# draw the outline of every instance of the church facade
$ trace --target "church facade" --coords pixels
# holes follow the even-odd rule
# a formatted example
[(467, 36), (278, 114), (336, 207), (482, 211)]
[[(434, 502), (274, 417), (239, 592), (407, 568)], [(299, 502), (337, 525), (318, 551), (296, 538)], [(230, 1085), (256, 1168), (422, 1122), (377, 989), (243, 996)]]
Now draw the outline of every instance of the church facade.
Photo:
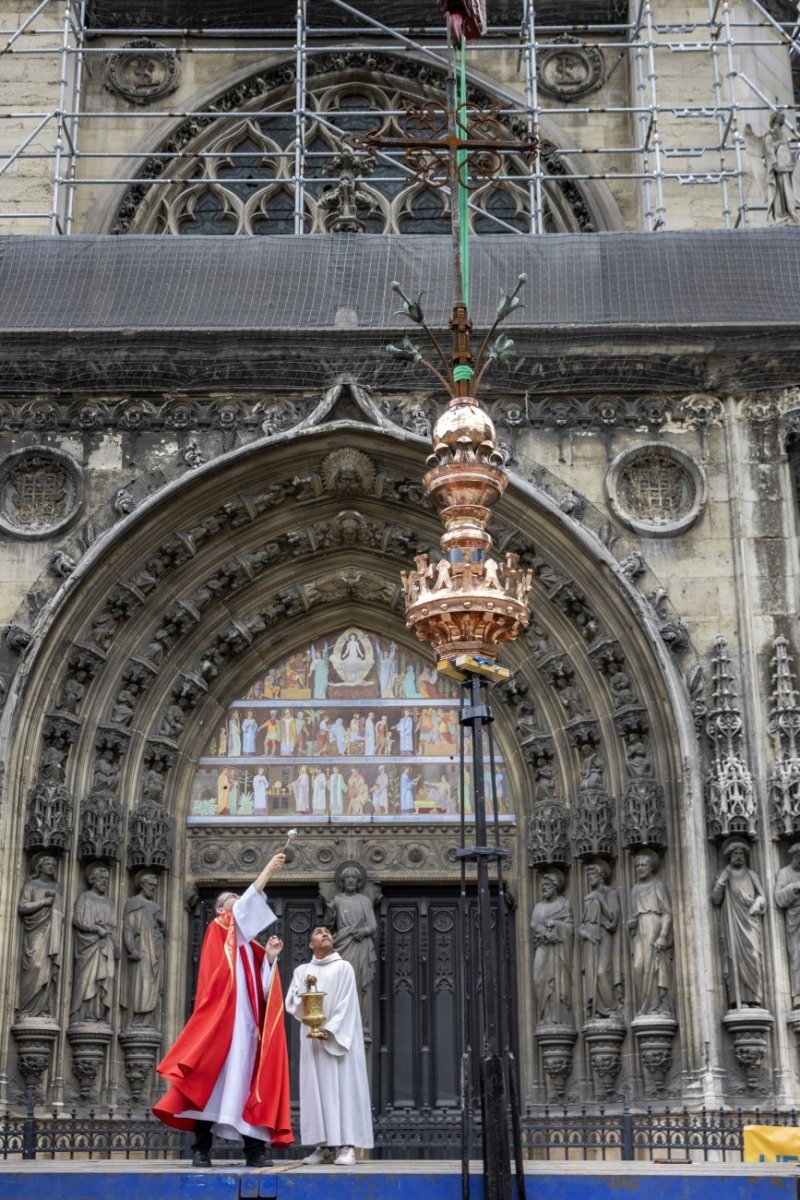
[[(400, 572), (438, 545), (440, 523), (421, 486), (433, 423), (446, 402), (413, 361), (384, 353), (407, 334), (391, 283), (420, 295), (433, 332), (446, 336), (453, 284), (447, 192), (409, 175), (399, 151), (367, 158), (352, 135), (401, 136), (415, 109), (441, 101), (447, 69), (427, 5), (407, 0), (388, 26), (369, 2), (352, 18), (331, 0), (306, 30), (303, 4), (209, 4), (204, 34), (179, 3), (89, 3), (67, 96), (63, 132), (81, 151), (63, 150), (54, 191), (49, 160), (23, 154), (4, 175), (0, 253), (0, 528), (2, 847), (0, 910), (8, 973), (0, 1025), (0, 1100), (9, 1105), (149, 1105), (159, 1088), (153, 1066), (186, 1019), (204, 921), (215, 891), (246, 885), (297, 829), (274, 899), (291, 973), (347, 862), (357, 863), (376, 918), (374, 977), (367, 1016), (375, 1113), (450, 1116), (458, 1106), (458, 1028), (467, 1025), (476, 984), (461, 960), (459, 794), (471, 823), (473, 780), (459, 771), (459, 694), (406, 627)], [(647, 26), (617, 4), (585, 2), (580, 36), (559, 4), (528, 7), (488, 3), (495, 32), (469, 60), (471, 95), (503, 142), (538, 137), (537, 159), (513, 154), (472, 193), (471, 317), (479, 335), (491, 325), (498, 300), (525, 273), (524, 306), (507, 323), (516, 354), (487, 377), (482, 399), (495, 425), (510, 481), (490, 527), (496, 547), (533, 571), (530, 628), (501, 655), (512, 676), (493, 690), (497, 824), (511, 903), (509, 973), (523, 1106), (795, 1106), (800, 1098), (800, 704), (798, 698), (797, 438), (800, 431), (800, 245), (795, 219), (794, 46), (779, 6), (741, 5), (733, 65), (689, 49), (710, 31), (707, 5), (685, 3), (679, 29), (662, 3), (645, 3)], [(747, 74), (762, 96), (730, 143), (718, 123), (733, 73)], [(45, 105), (49, 61), (19, 56), (18, 104)], [(700, 60), (688, 101), (682, 67)], [(0, 5), (12, 33), (20, 6)], [(511, 43), (523, 20), (523, 55)]]

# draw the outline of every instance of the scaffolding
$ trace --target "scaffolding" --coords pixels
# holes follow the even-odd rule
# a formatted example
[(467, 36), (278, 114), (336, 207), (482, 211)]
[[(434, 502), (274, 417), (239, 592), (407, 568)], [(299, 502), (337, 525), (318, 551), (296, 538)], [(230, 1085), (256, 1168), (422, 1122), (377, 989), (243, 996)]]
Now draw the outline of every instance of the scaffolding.
[[(0, 85), (13, 102), (0, 115), (0, 232), (46, 232), (57, 235), (97, 231), (86, 214), (103, 189), (128, 200), (194, 189), (202, 182), (199, 163), (226, 162), (226, 187), (253, 187), (253, 148), (214, 150), (207, 132), (235, 120), (256, 122), (260, 130), (285, 129), (289, 112), (292, 131), (268, 157), (278, 163), (293, 207), (278, 231), (299, 234), (316, 230), (308, 212), (330, 185), (330, 145), (323, 151), (309, 142), (312, 125), (334, 142), (347, 140), (355, 118), (375, 124), (374, 108), (326, 115), (310, 101), (314, 70), (321, 57), (360, 56), (366, 71), (376, 55), (388, 53), (429, 66), (435, 78), (447, 70), (447, 50), (433, 0), (416, 6), (429, 14), (427, 26), (389, 26), (354, 0), (294, 0), (294, 22), (235, 28), (154, 25), (104, 26), (87, 18), (87, 0), (41, 0), (0, 46)], [(551, 229), (555, 189), (567, 189), (589, 205), (598, 188), (612, 198), (618, 215), (617, 226), (649, 231), (693, 227), (743, 228), (766, 224), (770, 213), (763, 136), (774, 113), (784, 113), (788, 152), (796, 159), (793, 80), (800, 62), (800, 5), (787, 0), (705, 1), (683, 7), (695, 17), (676, 23), (664, 20), (671, 7), (662, 0), (633, 0), (626, 20), (613, 19), (620, 6), (610, 6), (607, 20), (577, 23), (566, 18), (579, 6), (531, 0), (504, 3), (501, 13), (519, 18), (501, 25), (493, 20), (489, 1), (490, 34), (468, 48), (472, 86), (491, 98), (507, 130), (550, 141), (552, 151), (529, 160), (506, 155), (500, 178), (519, 198), (515, 212), (470, 202), (476, 232), (542, 233)], [(264, 60), (285, 65), (293, 96), (279, 105), (206, 101), (190, 109), (110, 103), (102, 81), (107, 56), (142, 53), (127, 42), (155, 38), (184, 59), (205, 60), (204, 79), (213, 78), (220, 96), (249, 62), (255, 74)], [(557, 49), (599, 51), (603, 64), (601, 85), (563, 100), (543, 85), (542, 62)], [(391, 201), (408, 171), (400, 155), (381, 152), (367, 187)], [(176, 148), (168, 133), (180, 123), (207, 133), (203, 148)], [(33, 92), (53, 104), (18, 103)], [(342, 24), (315, 23), (335, 9)], [(290, 4), (255, 6), (284, 15)], [(115, 145), (104, 143), (103, 126), (114, 131)], [(704, 195), (694, 213), (687, 195)], [(135, 122), (136, 136), (126, 137), (125, 128)], [(690, 96), (679, 99), (681, 78)], [(126, 232), (149, 231), (134, 222)]]

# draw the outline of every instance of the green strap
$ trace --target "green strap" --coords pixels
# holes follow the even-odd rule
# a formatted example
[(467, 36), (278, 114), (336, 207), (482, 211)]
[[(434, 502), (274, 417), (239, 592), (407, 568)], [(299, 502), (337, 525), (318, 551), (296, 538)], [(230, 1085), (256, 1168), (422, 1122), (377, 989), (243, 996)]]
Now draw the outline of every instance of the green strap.
[[(460, 243), (462, 270), (462, 286), (465, 302), (469, 308), (470, 269), (469, 252), (469, 204), (467, 150), (457, 150), (457, 178), (456, 183), (457, 199), (460, 222)], [(458, 111), (457, 132), (459, 140), (467, 140), (467, 95), (466, 72), (466, 39), (462, 36), (460, 47), (460, 66), (458, 84)]]
[(460, 364), (453, 367), (452, 375), (455, 382), (473, 379), (474, 371), (471, 366), (464, 364)]

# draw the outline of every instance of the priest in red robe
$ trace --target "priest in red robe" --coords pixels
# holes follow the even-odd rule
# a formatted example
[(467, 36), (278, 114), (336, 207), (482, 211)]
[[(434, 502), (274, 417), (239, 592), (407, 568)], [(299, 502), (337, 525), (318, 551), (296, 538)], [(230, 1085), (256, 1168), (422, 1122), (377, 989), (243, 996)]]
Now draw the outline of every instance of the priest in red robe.
[(286, 862), (284, 853), (274, 855), (255, 881), (242, 896), (226, 891), (217, 896), (215, 917), (208, 928), (202, 948), (194, 1010), (181, 1034), (158, 1066), (157, 1070), (172, 1086), (152, 1110), (166, 1125), (194, 1131), (193, 1166), (209, 1168), (212, 1136), (243, 1142), (247, 1165), (259, 1168), (271, 1165), (265, 1143), (281, 1146), (292, 1143), (287, 1051), (280, 980), (275, 961), (284, 946), (280, 938), (272, 936), (264, 949), (252, 939), (277, 919), (263, 894), (267, 881)]

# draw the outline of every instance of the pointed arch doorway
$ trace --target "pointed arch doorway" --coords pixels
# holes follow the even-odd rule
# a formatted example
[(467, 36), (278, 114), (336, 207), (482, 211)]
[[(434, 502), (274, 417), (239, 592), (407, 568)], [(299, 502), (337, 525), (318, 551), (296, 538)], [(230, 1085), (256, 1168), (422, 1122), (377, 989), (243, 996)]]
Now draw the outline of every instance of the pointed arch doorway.
[[(285, 990), (296, 966), (308, 960), (311, 928), (330, 917), (331, 877), (345, 837), (368, 876), (376, 914), (375, 969), (365, 1027), (380, 1152), (390, 1157), (438, 1154), (449, 1158), (458, 1151), (462, 1043), (476, 1044), (479, 989), (475, 979), (477, 912), (472, 886), (463, 901), (457, 885), (456, 850), (460, 843), (458, 690), (416, 648), (352, 623), (297, 646), (235, 692), (207, 734), (189, 791), (189, 840), (200, 840), (206, 860), (221, 855), (227, 834), (238, 840), (238, 865), (259, 869), (266, 834), (284, 839), (290, 826), (298, 832), (289, 854), (302, 860), (295, 880), (276, 879), (268, 894), (285, 947), (280, 970)], [(201, 891), (190, 921), (187, 1012), (192, 1006), (201, 943), (219, 886)], [(496, 754), (499, 805), (506, 837), (515, 838), (516, 808), (505, 787), (505, 757), (501, 745)], [(287, 1018), (294, 1101), (297, 1095), (301, 1027)], [(425, 859), (424, 845), (437, 844), (444, 871), (419, 870)], [(466, 826), (472, 826), (472, 782), (467, 771), (464, 790)], [(510, 989), (515, 973), (513, 928), (508, 928)]]

